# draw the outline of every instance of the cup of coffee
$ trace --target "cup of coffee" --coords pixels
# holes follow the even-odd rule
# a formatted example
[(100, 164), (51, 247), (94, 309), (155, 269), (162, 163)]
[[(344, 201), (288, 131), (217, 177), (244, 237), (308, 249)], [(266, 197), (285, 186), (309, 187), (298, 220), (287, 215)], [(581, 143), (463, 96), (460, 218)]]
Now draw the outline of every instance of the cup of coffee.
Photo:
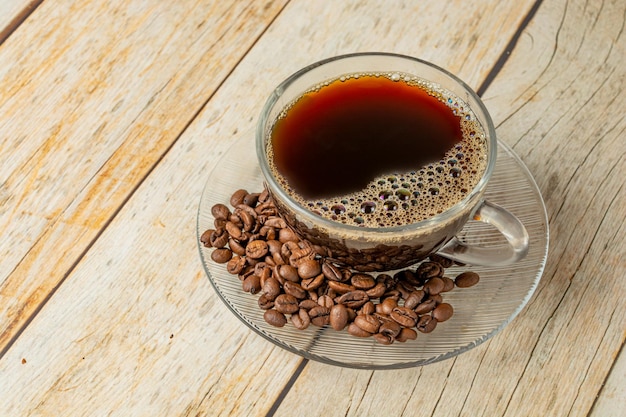
[[(330, 260), (340, 265), (366, 272), (395, 270), (413, 264), (436, 252), (457, 262), (476, 265), (502, 265), (514, 263), (526, 255), (528, 248), (528, 235), (522, 223), (506, 209), (489, 202), (483, 196), (495, 165), (497, 141), (493, 123), (482, 101), (466, 84), (442, 68), (416, 58), (388, 53), (357, 53), (330, 58), (311, 65), (293, 74), (277, 87), (265, 104), (256, 131), (256, 150), (266, 187), (272, 197), (281, 216), (300, 236), (325, 249)], [(456, 237), (470, 219), (491, 223), (503, 235), (507, 243), (494, 249), (465, 243)]]

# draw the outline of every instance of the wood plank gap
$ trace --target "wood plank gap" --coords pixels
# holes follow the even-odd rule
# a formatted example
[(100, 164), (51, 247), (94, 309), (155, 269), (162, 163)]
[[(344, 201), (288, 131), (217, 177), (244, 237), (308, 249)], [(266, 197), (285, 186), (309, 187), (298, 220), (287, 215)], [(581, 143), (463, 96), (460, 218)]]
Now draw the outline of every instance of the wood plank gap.
[[(599, 390), (598, 390), (590, 407), (587, 414), (588, 415), (592, 412), (606, 385), (609, 377), (619, 357), (623, 350), (624, 346), (624, 340), (616, 353), (615, 358), (612, 363), (609, 369), (604, 378)], [(572, 415), (574, 405), (580, 393), (581, 384), (578, 388), (576, 395), (576, 399), (573, 401), (569, 411), (567, 415), (568, 417)], [(584, 379), (586, 379), (590, 368), (594, 361), (593, 359), (585, 371)], [(606, 330), (600, 342), (601, 344), (604, 340), (607, 332), (611, 325), (609, 325)], [(615, 313), (615, 310), (613, 310), (609, 323), (613, 320), (613, 317)], [(596, 350), (597, 355), (598, 350)]]
[(292, 388), (309, 361), (308, 359), (303, 358), (294, 372), (281, 391), (268, 411), (265, 417), (273, 417), (280, 406), (282, 402)]
[[(105, 222), (102, 227), (70, 266), (63, 276), (19, 328), (7, 343), (0, 351), (0, 360), (9, 351), (15, 342), (56, 292), (61, 286), (91, 248), (117, 216), (121, 210), (170, 151), (193, 122), (204, 109), (217, 92), (218, 92), (237, 67), (277, 18), (283, 11), (289, 2), (287, 2), (274, 17), (244, 53), (232, 68), (220, 82), (212, 93), (193, 114), (178, 134), (155, 161), (145, 174), (130, 191), (117, 208)], [(34, 0), (33, 3), (38, 3), (33, 10), (44, 0)], [(28, 16), (25, 16), (20, 22), (24, 21)], [(4, 39), (0, 38), (0, 45)]]
[(514, 34), (504, 50), (485, 79), (476, 92), (478, 96), (482, 96), (504, 66), (516, 45), (522, 33), (533, 19), (543, 0), (537, 0), (527, 14)]
[(0, 44), (1, 46), (4, 42), (37, 8), (44, 0), (32, 0), (20, 13), (16, 15), (2, 31), (0, 31)]
[(595, 397), (592, 403), (587, 415), (591, 414), (595, 408), (598, 401), (602, 396), (608, 380), (612, 373), (615, 367), (617, 360), (620, 356), (620, 355), (624, 353), (624, 348), (626, 344), (626, 339), (620, 347), (620, 348), (615, 355), (615, 359), (613, 361), (610, 368), (606, 374), (600, 388)]

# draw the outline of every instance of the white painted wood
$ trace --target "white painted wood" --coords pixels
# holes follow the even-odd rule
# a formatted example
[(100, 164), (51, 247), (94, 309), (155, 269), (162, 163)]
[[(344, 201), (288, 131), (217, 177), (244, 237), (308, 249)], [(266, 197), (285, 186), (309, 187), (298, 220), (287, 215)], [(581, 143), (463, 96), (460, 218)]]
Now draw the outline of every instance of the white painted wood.
[(95, 3), (51, 0), (44, 2), (0, 49), (0, 229), (0, 352), (4, 348), (69, 271), (128, 197), (162, 156), (282, 7), (282, 3), (214, 2), (141, 2), (121, 0)]
[(26, 16), (34, 9), (39, 2), (38, 0), (3, 0), (0, 4), (0, 42), (10, 35), (23, 19)]
[[(17, 62), (0, 68), (0, 102), (12, 117), (0, 120), (0, 132), (11, 141), (0, 141), (0, 229), (6, 237), (0, 244), (1, 302), (4, 310), (3, 346), (18, 335), (0, 361), (0, 410), (6, 415), (266, 415), (302, 360), (277, 348), (242, 325), (221, 302), (205, 278), (198, 259), (194, 232), (197, 206), (208, 172), (237, 135), (252, 128), (265, 98), (278, 82), (295, 70), (318, 59), (345, 52), (383, 50), (416, 55), (447, 67), (476, 87), (485, 78), (533, 2), (422, 3), (290, 1), (283, 11), (280, 4), (229, 7), (225, 2), (169, 5), (86, 2), (64, 7), (66, 22), (55, 8), (62, 3), (46, 0), (36, 13), (0, 50), (0, 62)], [(514, 146), (533, 172), (545, 197), (551, 221), (551, 251), (546, 273), (533, 300), (514, 322), (494, 339), (454, 359), (418, 369), (378, 372), (349, 370), (308, 362), (275, 415), (399, 415), (472, 416), (587, 415), (599, 394), (594, 415), (620, 415), (624, 397), (613, 393), (624, 385), (623, 359), (614, 364), (625, 337), (624, 191), (624, 154), (624, 5), (617, 0), (595, 5), (576, 1), (544, 0), (508, 61), (484, 96), (502, 140)], [(44, 52), (30, 56), (24, 52), (39, 35), (55, 60), (47, 65)], [(16, 333), (58, 283), (62, 283), (21, 334)], [(97, 78), (79, 74), (72, 63), (95, 64)], [(19, 112), (30, 100), (42, 104), (28, 114)], [(92, 137), (99, 140), (85, 145), (80, 139)], [(6, 80), (22, 80), (19, 89)], [(89, 28), (97, 20), (104, 28)]]

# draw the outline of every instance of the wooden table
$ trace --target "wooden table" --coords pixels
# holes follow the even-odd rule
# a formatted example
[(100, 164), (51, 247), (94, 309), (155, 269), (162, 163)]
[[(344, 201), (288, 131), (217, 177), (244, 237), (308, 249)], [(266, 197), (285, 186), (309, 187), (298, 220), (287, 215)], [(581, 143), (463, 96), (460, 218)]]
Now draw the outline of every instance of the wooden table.
[[(626, 403), (626, 259), (625, 254), (626, 158), (626, 3), (622, 0), (419, 1), (292, 1), (3, 0), (0, 5), (0, 416), (146, 415), (337, 416), (623, 416)], [(219, 299), (203, 272), (196, 247), (195, 220), (201, 192), (209, 172), (239, 133), (252, 129), (265, 99), (278, 83), (297, 69), (322, 58), (357, 51), (388, 51), (420, 57), (450, 70), (480, 92), (494, 119), (500, 140), (512, 147), (532, 172), (545, 199), (550, 225), (550, 250), (545, 272), (531, 301), (511, 324), (489, 341), (458, 357), (419, 368), (388, 371), (353, 370), (309, 361), (277, 347), (244, 326)]]

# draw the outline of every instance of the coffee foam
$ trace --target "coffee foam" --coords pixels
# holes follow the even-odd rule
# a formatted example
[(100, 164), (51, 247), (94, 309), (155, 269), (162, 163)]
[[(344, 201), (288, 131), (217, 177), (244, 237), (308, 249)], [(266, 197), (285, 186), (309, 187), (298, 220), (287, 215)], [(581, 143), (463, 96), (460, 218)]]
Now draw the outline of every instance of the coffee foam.
[[(415, 76), (395, 72), (393, 73), (361, 73), (344, 75), (317, 85), (304, 93), (317, 91), (333, 82), (366, 76), (381, 76), (422, 89), (448, 106), (459, 119), (463, 136), (462, 140), (449, 150), (442, 159), (412, 171), (391, 173), (379, 176), (373, 179), (361, 190), (343, 196), (313, 200), (303, 198), (290, 187), (288, 181), (276, 168), (273, 162), (273, 153), (270, 140), (267, 148), (269, 165), (278, 183), (298, 204), (327, 219), (349, 225), (373, 228), (394, 227), (423, 221), (447, 210), (465, 198), (478, 183), (487, 166), (487, 149), (485, 132), (468, 105), (457, 96), (435, 84)], [(289, 109), (297, 99), (280, 112), (278, 119), (285, 117)]]

